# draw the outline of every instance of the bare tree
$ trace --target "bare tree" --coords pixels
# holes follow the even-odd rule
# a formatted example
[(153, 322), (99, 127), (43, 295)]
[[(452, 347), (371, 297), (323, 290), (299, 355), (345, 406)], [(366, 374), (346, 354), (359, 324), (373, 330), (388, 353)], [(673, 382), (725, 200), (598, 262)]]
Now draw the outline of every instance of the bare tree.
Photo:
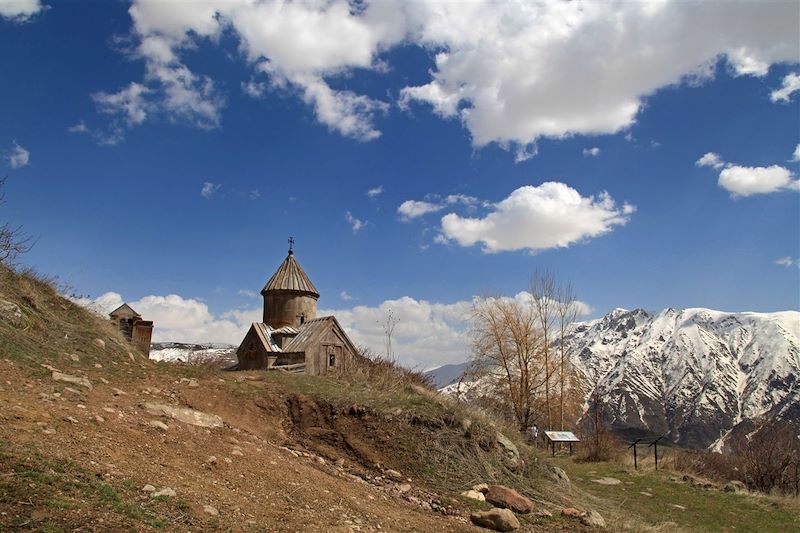
[(393, 310), (390, 309), (386, 314), (384, 321), (380, 323), (384, 333), (384, 341), (386, 352), (387, 361), (396, 362), (392, 344), (393, 335), (396, 326), (399, 321), (399, 318), (395, 317)]
[(530, 286), (530, 293), (535, 316), (541, 331), (544, 364), (545, 414), (546, 412), (547, 429), (552, 429), (553, 425), (550, 384), (552, 372), (551, 363), (551, 342), (557, 316), (559, 290), (553, 273), (547, 270), (541, 271), (536, 270), (532, 276)]
[(470, 372), (477, 377), (486, 379), (495, 392), (513, 412), (513, 418), (521, 429), (526, 429), (534, 419), (537, 399), (546, 375), (541, 360), (542, 336), (536, 321), (536, 316), (531, 306), (513, 299), (503, 298), (483, 298), (474, 302), (472, 316), (473, 357), (470, 366)]
[(565, 425), (565, 408), (567, 389), (572, 387), (573, 373), (566, 352), (565, 339), (570, 325), (576, 320), (578, 312), (574, 290), (570, 283), (566, 283), (558, 288), (558, 296), (556, 306), (556, 312), (558, 319), (558, 325), (559, 369), (558, 373), (559, 395), (559, 408), (560, 428), (563, 432)]
[[(0, 263), (8, 265), (13, 264), (18, 257), (30, 250), (33, 244), (31, 237), (22, 232), (21, 226), (14, 227), (7, 223), (0, 225)], [(7, 178), (0, 178), (0, 206), (5, 202), (5, 193), (3, 189)]]

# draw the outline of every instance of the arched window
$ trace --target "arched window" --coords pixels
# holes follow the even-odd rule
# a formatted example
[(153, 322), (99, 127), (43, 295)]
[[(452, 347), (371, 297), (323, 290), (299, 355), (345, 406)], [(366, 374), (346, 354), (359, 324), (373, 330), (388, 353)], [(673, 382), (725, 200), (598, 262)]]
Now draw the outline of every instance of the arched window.
[(335, 354), (333, 353), (329, 353), (328, 356), (328, 366), (331, 367), (335, 366)]

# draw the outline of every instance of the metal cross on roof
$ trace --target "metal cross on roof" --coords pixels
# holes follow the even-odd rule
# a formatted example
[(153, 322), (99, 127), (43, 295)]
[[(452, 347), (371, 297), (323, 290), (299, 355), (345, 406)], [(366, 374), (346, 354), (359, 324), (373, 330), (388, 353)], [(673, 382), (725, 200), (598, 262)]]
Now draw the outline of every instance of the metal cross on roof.
[(289, 252), (290, 254), (293, 253), (294, 238), (291, 235), (288, 240), (289, 248)]

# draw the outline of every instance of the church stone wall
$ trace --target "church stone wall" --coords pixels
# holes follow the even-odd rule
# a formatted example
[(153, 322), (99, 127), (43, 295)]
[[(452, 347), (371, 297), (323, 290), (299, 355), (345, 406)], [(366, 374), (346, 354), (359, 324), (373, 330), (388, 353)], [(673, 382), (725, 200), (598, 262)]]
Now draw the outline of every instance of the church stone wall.
[(279, 328), (285, 326), (289, 326), (300, 327), (302, 315), (306, 321), (316, 318), (317, 312), (317, 300), (311, 296), (297, 292), (269, 291), (264, 297), (264, 305), (263, 322), (274, 328)]

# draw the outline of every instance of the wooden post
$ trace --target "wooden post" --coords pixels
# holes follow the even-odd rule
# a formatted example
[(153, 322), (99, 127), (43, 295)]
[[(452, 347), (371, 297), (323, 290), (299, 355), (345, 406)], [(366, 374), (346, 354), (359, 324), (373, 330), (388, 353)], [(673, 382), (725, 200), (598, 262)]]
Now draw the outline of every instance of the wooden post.
[(573, 452), (572, 443), (570, 440), (569, 445), (569, 455), (572, 456)]
[(651, 443), (648, 447), (654, 447), (655, 469), (658, 470), (658, 462), (657, 443), (664, 437), (658, 437), (656, 440)]
[(628, 447), (633, 449), (634, 464), (635, 470), (638, 470), (637, 449), (637, 443), (641, 441), (643, 439), (637, 439)]

